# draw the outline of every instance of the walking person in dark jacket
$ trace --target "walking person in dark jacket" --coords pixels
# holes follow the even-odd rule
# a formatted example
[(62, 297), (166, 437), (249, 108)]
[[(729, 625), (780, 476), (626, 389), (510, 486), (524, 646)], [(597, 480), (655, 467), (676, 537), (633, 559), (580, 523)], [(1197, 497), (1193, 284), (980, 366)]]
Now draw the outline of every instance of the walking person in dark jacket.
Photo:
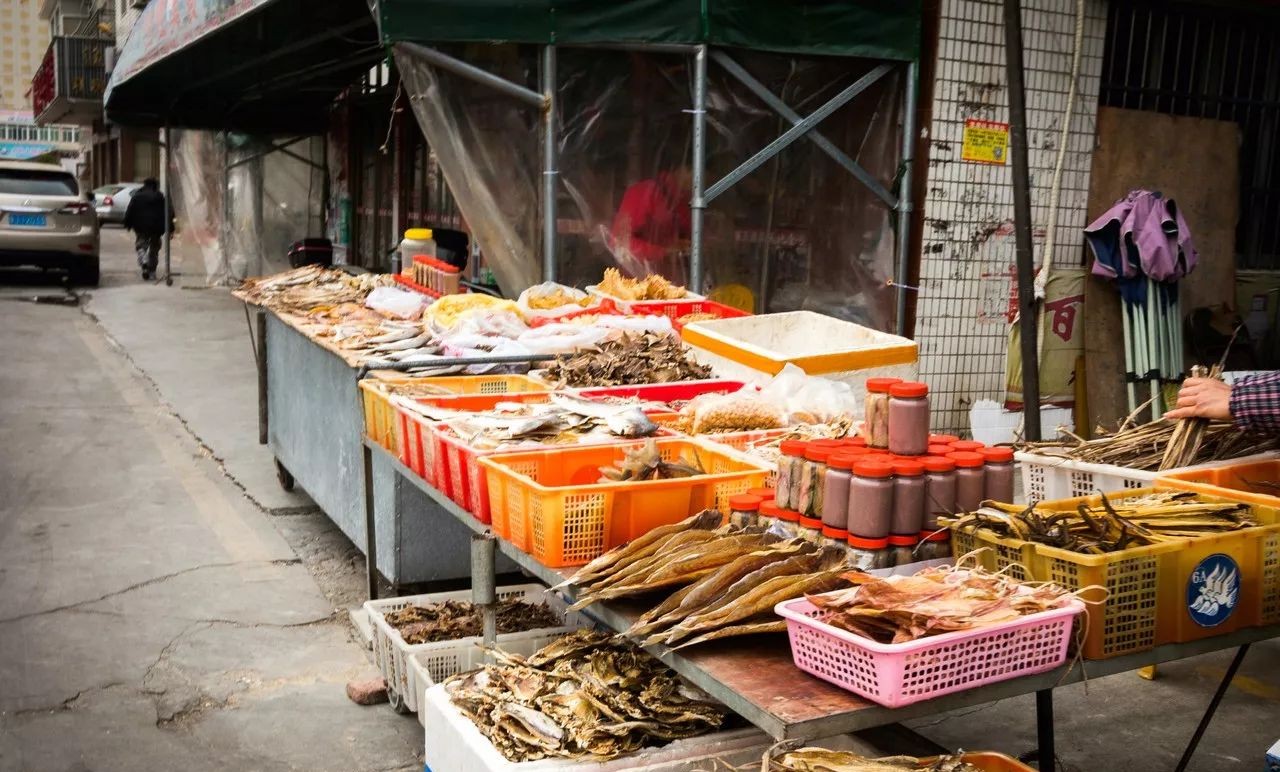
[(126, 210), (123, 224), (125, 228), (133, 231), (136, 237), (135, 244), (139, 265), (144, 279), (152, 279), (156, 269), (161, 240), (166, 231), (166, 207), (164, 194), (159, 190), (157, 179), (149, 178), (144, 181), (143, 186), (132, 195)]

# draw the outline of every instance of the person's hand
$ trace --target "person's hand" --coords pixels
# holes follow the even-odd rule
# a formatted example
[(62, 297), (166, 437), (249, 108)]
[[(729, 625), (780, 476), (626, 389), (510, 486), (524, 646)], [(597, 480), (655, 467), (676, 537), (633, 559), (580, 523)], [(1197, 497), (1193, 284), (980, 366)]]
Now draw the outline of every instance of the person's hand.
[(1175, 408), (1163, 414), (1165, 419), (1178, 419), (1196, 417), (1229, 421), (1233, 418), (1230, 409), (1231, 386), (1219, 380), (1211, 378), (1188, 378), (1181, 387)]

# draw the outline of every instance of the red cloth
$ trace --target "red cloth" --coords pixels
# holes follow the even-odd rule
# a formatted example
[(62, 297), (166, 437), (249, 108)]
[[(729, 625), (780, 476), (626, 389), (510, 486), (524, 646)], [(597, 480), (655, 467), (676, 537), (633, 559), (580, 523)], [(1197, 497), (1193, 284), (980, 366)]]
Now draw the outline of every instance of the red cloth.
[(635, 257), (651, 263), (660, 261), (690, 235), (690, 213), (687, 196), (683, 197), (671, 175), (663, 173), (654, 178), (634, 183), (625, 191), (610, 230), (617, 246), (627, 248)]

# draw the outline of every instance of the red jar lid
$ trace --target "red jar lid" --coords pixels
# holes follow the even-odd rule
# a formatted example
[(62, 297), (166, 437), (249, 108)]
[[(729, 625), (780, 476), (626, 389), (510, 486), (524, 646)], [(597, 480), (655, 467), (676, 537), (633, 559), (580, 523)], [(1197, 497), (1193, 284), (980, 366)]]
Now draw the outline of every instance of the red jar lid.
[(793, 510), (778, 508), (776, 516), (778, 519), (789, 522), (794, 522), (800, 519), (799, 513)]
[(837, 439), (820, 439), (811, 442), (810, 445), (825, 448), (838, 448), (843, 444), (843, 440)]
[(815, 461), (825, 462), (827, 459), (836, 448), (823, 447), (810, 443), (804, 453), (804, 458)]
[(954, 452), (954, 448), (946, 444), (931, 444), (927, 446), (926, 454), (933, 456), (943, 456), (951, 452)]
[(765, 488), (752, 488), (747, 490), (747, 494), (759, 497), (763, 503), (774, 499), (776, 495), (773, 488), (763, 487)]
[(760, 497), (747, 494), (741, 494), (729, 497), (728, 502), (731, 509), (738, 511), (754, 511), (758, 510), (762, 502)]
[(915, 546), (919, 541), (918, 535), (900, 535), (894, 534), (889, 537), (890, 546)]
[(849, 535), (847, 530), (843, 529), (839, 529), (829, 526), (823, 526), (822, 531), (823, 536), (832, 538), (843, 541), (847, 541)]
[(779, 517), (782, 510), (782, 508), (772, 501), (766, 501), (761, 503), (758, 510), (760, 515), (771, 517)]
[(981, 449), (978, 451), (984, 458), (987, 463), (1001, 463), (1013, 461), (1013, 452), (1012, 448), (1006, 447), (990, 447)]
[(827, 459), (828, 466), (833, 468), (845, 470), (851, 470), (853, 466), (859, 458), (860, 455), (847, 452), (854, 449), (845, 448), (833, 453)]
[(950, 536), (950, 531), (946, 528), (939, 531), (921, 531), (918, 538), (922, 541), (937, 542), (949, 541)]
[(956, 467), (963, 468), (981, 468), (984, 464), (984, 459), (981, 454), (974, 452), (957, 451), (946, 456), (955, 462)]
[(961, 440), (951, 443), (951, 448), (955, 451), (966, 451), (964, 452), (976, 451), (986, 447), (983, 443), (970, 440)]
[(954, 460), (945, 456), (930, 455), (921, 458), (920, 462), (928, 472), (950, 472), (954, 470), (956, 465)]
[(848, 437), (841, 441), (846, 445), (853, 447), (865, 447), (867, 443), (865, 438), (861, 437)]
[(877, 478), (887, 478), (892, 476), (893, 472), (893, 465), (887, 461), (873, 460), (859, 460), (853, 465), (852, 470), (854, 474), (864, 477)]
[(917, 461), (910, 461), (900, 460), (893, 463), (893, 471), (895, 475), (900, 476), (912, 477), (922, 475), (924, 471), (923, 465)]
[(880, 550), (884, 549), (888, 546), (889, 542), (888, 538), (884, 538), (872, 539), (860, 537), (850, 533), (847, 541), (849, 545), (858, 548), (868, 550)]
[(929, 392), (928, 385), (924, 383), (904, 381), (893, 385), (889, 388), (889, 394), (894, 397), (911, 398), (919, 398), (927, 396)]
[(806, 442), (795, 440), (790, 440), (780, 443), (780, 451), (785, 455), (799, 457), (803, 457), (807, 444)]
[(801, 527), (812, 529), (819, 530), (823, 527), (821, 518), (812, 518), (802, 515), (798, 517)]
[(865, 385), (867, 391), (874, 393), (888, 393), (891, 386), (902, 382), (902, 379), (897, 378), (879, 377), (867, 379)]
[(928, 440), (929, 444), (947, 445), (959, 441), (959, 437), (954, 435), (940, 434), (930, 434)]

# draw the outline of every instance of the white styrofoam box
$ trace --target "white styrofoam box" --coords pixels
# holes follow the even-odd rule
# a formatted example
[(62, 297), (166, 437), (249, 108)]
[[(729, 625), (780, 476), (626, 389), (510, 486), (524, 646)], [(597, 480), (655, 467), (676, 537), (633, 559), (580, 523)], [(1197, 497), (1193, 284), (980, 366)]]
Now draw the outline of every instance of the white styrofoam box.
[(761, 374), (776, 375), (789, 362), (810, 374), (848, 383), (861, 395), (868, 377), (896, 377), (913, 380), (918, 373), (916, 344), (911, 340), (811, 311), (793, 311), (781, 313), (694, 322), (683, 327), (682, 337), (697, 360), (712, 367), (719, 376), (744, 380), (758, 380)]
[(1058, 500), (1093, 495), (1099, 492), (1105, 493), (1151, 487), (1160, 475), (1197, 469), (1210, 468), (1236, 463), (1245, 463), (1276, 458), (1280, 453), (1266, 453), (1155, 472), (1132, 469), (1115, 465), (1088, 463), (1056, 456), (1019, 452), (1014, 457), (1019, 463), (1025, 502)]
[[(386, 680), (389, 691), (394, 692), (409, 710), (417, 710), (419, 691), (415, 684), (415, 676), (409, 661), (411, 654), (421, 654), (420, 661), (433, 680), (438, 681), (470, 668), (471, 654), (483, 640), (478, 636), (434, 643), (408, 644), (385, 619), (385, 614), (413, 605), (426, 605), (448, 600), (469, 601), (473, 598), (470, 590), (440, 593), (366, 601), (365, 607), (373, 627), (373, 652), (380, 671)], [(497, 635), (497, 644), (500, 649), (529, 655), (552, 640), (589, 624), (580, 614), (568, 611), (565, 602), (556, 594), (536, 583), (497, 587), (497, 599), (518, 598), (532, 603), (545, 602), (565, 619), (564, 626)]]
[(580, 761), (564, 759), (546, 759), (517, 763), (506, 760), (466, 717), (457, 710), (440, 684), (426, 691), (421, 708), (425, 730), (425, 765), (428, 772), (547, 772), (551, 770), (573, 772), (615, 772), (619, 770), (643, 770), (647, 772), (671, 772), (698, 768), (698, 762), (710, 763), (712, 759), (726, 757), (730, 754), (745, 761), (757, 761), (773, 743), (771, 738), (755, 728), (728, 730), (675, 741), (660, 747), (647, 749), (607, 762)]
[[(1009, 444), (1019, 439), (1019, 429), (1023, 423), (1023, 413), (1019, 411), (1010, 411), (1003, 409), (999, 403), (993, 400), (977, 400), (970, 411), (971, 432), (974, 440), (990, 445)], [(1047, 438), (1059, 436), (1058, 427), (1062, 426), (1070, 430), (1074, 430), (1073, 414), (1070, 408), (1042, 407), (1040, 412), (1041, 436)]]

